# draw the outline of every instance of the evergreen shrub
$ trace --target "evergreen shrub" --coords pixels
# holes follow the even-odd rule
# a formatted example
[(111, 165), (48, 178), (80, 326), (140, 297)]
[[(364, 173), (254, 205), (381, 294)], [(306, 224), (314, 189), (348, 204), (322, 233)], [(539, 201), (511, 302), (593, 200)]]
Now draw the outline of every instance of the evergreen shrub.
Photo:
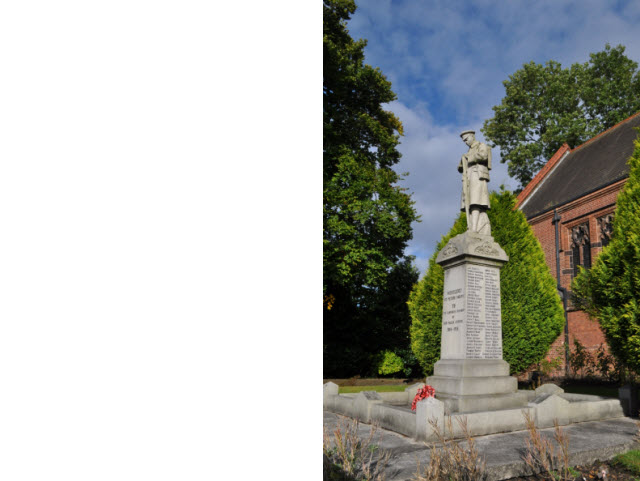
[(380, 353), (378, 359), (378, 374), (383, 375), (391, 375), (399, 373), (404, 371), (404, 363), (401, 357), (391, 351), (387, 350)]
[[(556, 289), (556, 283), (547, 266), (541, 246), (521, 211), (515, 209), (516, 198), (510, 191), (491, 192), (491, 208), (488, 212), (494, 239), (506, 252), (510, 259), (500, 271), (501, 286), (503, 357), (510, 365), (511, 373), (522, 372), (542, 359), (552, 343), (562, 331), (564, 324), (564, 315), (561, 301)], [(433, 366), (440, 356), (440, 348), (442, 313), (442, 299), (444, 279), (443, 268), (434, 262), (438, 253), (452, 237), (464, 232), (467, 228), (465, 214), (461, 213), (448, 234), (442, 238), (429, 262), (428, 271), (411, 292), (408, 304), (412, 319), (411, 334), (412, 348), (425, 374), (433, 374)]]

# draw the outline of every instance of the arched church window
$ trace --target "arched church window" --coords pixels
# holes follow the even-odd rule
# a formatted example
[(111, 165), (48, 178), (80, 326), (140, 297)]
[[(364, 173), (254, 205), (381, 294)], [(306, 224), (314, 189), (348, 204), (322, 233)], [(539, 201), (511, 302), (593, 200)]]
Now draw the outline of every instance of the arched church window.
[(591, 267), (591, 259), (589, 231), (589, 222), (572, 227), (571, 236), (572, 241), (571, 246), (573, 262), (573, 276), (578, 275), (579, 266), (582, 266), (587, 269)]
[(612, 220), (613, 222), (613, 214), (609, 214), (604, 216), (597, 219), (599, 230), (600, 239), (602, 247), (606, 246), (610, 241), (612, 233), (613, 227)]

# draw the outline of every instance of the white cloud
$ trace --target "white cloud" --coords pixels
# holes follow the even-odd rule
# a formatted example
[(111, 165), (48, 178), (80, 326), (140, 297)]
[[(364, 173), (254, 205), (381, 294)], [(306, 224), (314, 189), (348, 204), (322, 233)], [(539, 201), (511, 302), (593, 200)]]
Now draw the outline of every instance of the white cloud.
[[(417, 2), (413, 1), (361, 0), (349, 28), (354, 38), (367, 38), (366, 62), (382, 69), (399, 99), (388, 106), (403, 122), (405, 133), (399, 149), (403, 156), (396, 170), (410, 174), (402, 183), (412, 193), (423, 222), (414, 224), (414, 237), (406, 252), (415, 256), (422, 272), (438, 241), (450, 228), (459, 212), (460, 192), (460, 176), (457, 172), (457, 164), (466, 147), (458, 136), (460, 131), (470, 128), (476, 130), (478, 138), (483, 141), (480, 129), (485, 119), (492, 117), (491, 106), (499, 104), (504, 93), (502, 82), (523, 65), (532, 60), (541, 64), (552, 58), (566, 66), (576, 62), (587, 62), (590, 52), (601, 51), (607, 42), (614, 46), (621, 43), (627, 47), (626, 54), (637, 62), (640, 58), (640, 36), (636, 33), (640, 15), (640, 2), (627, 2), (618, 10), (612, 4), (595, 0), (558, 2), (554, 0), (543, 0), (538, 2), (481, 0), (454, 4), (447, 1)], [(494, 149), (491, 189), (497, 190), (502, 183), (513, 190), (519, 184), (508, 177), (506, 165), (499, 163), (499, 149)]]
[[(406, 253), (417, 256), (417, 264), (425, 265), (442, 236), (448, 232), (459, 213), (460, 203), (461, 176), (456, 169), (460, 158), (468, 149), (459, 136), (460, 132), (468, 128), (476, 128), (478, 139), (483, 140), (478, 125), (465, 126), (449, 125), (442, 126), (436, 125), (429, 112), (424, 109), (411, 109), (400, 102), (395, 102), (387, 106), (402, 120), (405, 133), (399, 147), (402, 157), (395, 170), (399, 172), (409, 172), (409, 176), (401, 182), (412, 194), (416, 209), (421, 217), (421, 222), (413, 224), (413, 238)], [(507, 188), (514, 188), (517, 183), (508, 178), (506, 165), (499, 163), (499, 152), (494, 152), (491, 189), (497, 190), (501, 184), (506, 184)]]

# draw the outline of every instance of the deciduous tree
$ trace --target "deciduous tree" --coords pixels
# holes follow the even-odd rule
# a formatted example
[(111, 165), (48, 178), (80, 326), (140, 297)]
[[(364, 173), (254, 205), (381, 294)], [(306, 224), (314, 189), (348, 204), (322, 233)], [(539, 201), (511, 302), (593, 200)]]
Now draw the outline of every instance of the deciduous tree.
[(383, 348), (396, 348), (400, 337), (408, 347), (409, 318), (406, 303), (411, 286), (417, 279), (417, 274), (403, 251), (412, 236), (411, 224), (417, 217), (410, 195), (397, 184), (402, 179), (392, 168), (401, 159), (397, 147), (402, 129), (399, 119), (383, 105), (396, 99), (390, 84), (379, 70), (364, 63), (365, 40), (353, 41), (345, 25), (356, 8), (353, 0), (324, 0), (323, 37), (323, 235), (324, 365), (326, 375), (338, 376), (359, 374), (368, 368), (373, 354)]
[(505, 95), (500, 104), (493, 107), (494, 117), (485, 121), (482, 131), (493, 146), (500, 146), (501, 162), (507, 162), (509, 175), (519, 181), (523, 188), (565, 141), (573, 148), (640, 110), (640, 76), (637, 63), (624, 55), (625, 46), (619, 45), (613, 49), (607, 44), (603, 51), (590, 54), (590, 60), (584, 64), (576, 63), (565, 69), (560, 63), (550, 60), (545, 65), (529, 62), (504, 81)]

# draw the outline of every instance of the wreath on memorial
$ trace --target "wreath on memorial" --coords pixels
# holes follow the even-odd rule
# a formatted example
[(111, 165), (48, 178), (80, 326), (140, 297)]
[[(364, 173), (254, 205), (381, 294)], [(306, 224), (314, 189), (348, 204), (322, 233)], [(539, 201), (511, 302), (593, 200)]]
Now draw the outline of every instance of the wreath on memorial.
[(418, 402), (429, 397), (435, 397), (435, 390), (432, 386), (426, 385), (423, 387), (418, 389), (417, 393), (413, 400), (411, 410), (415, 411)]

